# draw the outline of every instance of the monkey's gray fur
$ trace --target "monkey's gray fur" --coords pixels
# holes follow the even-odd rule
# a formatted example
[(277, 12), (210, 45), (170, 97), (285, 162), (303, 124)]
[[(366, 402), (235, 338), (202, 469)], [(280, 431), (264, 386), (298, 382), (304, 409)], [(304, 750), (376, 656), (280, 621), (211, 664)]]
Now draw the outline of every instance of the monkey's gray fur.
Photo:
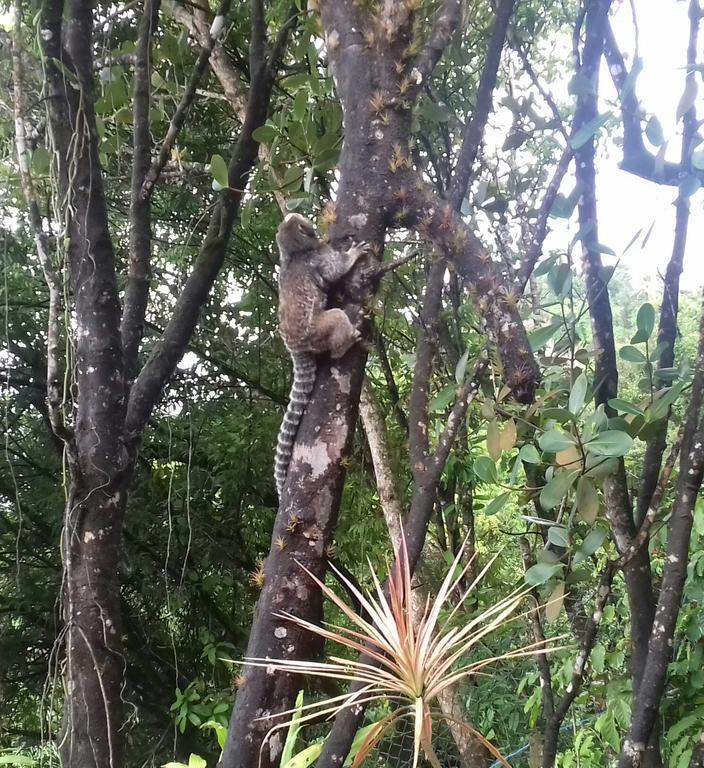
[(341, 253), (319, 240), (313, 224), (304, 217), (293, 213), (288, 215), (279, 227), (276, 238), (280, 253), (279, 296), (279, 331), (292, 360), (294, 376), (287, 409), (278, 436), (275, 464), (275, 480), (279, 497), (281, 497), (299, 424), (312, 392), (316, 373), (316, 356), (327, 353), (334, 358), (342, 357), (361, 337), (346, 314), (340, 309), (326, 309), (330, 287), (349, 272), (360, 257), (369, 251), (366, 244), (356, 245)]

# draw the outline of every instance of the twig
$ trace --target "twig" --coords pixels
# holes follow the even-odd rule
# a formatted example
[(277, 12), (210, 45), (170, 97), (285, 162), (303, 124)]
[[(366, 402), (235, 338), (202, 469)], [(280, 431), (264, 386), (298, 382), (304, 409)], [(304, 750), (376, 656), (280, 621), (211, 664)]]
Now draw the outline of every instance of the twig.
[(476, 102), (472, 115), (465, 127), (462, 142), (449, 191), (449, 200), (455, 209), (459, 210), (467, 190), (473, 167), (485, 130), (488, 117), (492, 107), (492, 96), (496, 85), (499, 65), (509, 22), (517, 0), (501, 0), (496, 11), (496, 16), (488, 46), (486, 58), (477, 91)]
[(393, 270), (397, 269), (421, 255), (419, 251), (413, 251), (404, 257), (400, 257), (385, 264), (380, 265), (377, 272), (377, 277), (382, 277)]
[(433, 71), (461, 20), (463, 5), (463, 0), (445, 0), (437, 14), (434, 26), (425, 48), (416, 61), (415, 66), (420, 75), (418, 79), (419, 85), (425, 81)]
[(145, 177), (141, 190), (141, 195), (144, 200), (150, 197), (160, 174), (168, 160), (177, 137), (187, 118), (196, 95), (198, 85), (208, 64), (211, 55), (226, 25), (225, 21), (229, 12), (231, 0), (222, 0), (217, 13), (209, 31), (207, 39), (201, 49), (196, 63), (180, 102), (171, 120), (165, 137), (158, 153)]
[(42, 219), (30, 168), (30, 156), (26, 141), (26, 130), (24, 114), (24, 96), (23, 59), (21, 50), (22, 30), (22, 0), (15, 0), (12, 49), (13, 85), (13, 106), (15, 125), (15, 140), (22, 190), (28, 209), (29, 223), (43, 275), (49, 291), (49, 301), (47, 327), (47, 400), (49, 419), (54, 434), (70, 446), (73, 434), (67, 427), (61, 412), (62, 388), (63, 377), (60, 352), (61, 331), (60, 318), (62, 302), (61, 279), (51, 263), (49, 236), (43, 229)]

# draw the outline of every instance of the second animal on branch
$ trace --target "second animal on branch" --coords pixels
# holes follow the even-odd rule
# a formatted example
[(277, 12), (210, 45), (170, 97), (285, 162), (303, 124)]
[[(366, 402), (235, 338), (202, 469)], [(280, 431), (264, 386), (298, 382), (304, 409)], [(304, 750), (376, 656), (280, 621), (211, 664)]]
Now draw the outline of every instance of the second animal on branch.
[(279, 293), (279, 331), (293, 362), (293, 382), (289, 397), (289, 403), (278, 436), (275, 463), (275, 478), (279, 499), (281, 497), (300, 421), (311, 396), (316, 375), (316, 356), (327, 353), (333, 358), (341, 358), (360, 338), (360, 334), (344, 311), (338, 308), (326, 309), (331, 287), (349, 272), (355, 264), (370, 249), (366, 243), (355, 244), (346, 251), (338, 251), (318, 238), (314, 225), (307, 218), (291, 212), (279, 226), (276, 239), (280, 254)]

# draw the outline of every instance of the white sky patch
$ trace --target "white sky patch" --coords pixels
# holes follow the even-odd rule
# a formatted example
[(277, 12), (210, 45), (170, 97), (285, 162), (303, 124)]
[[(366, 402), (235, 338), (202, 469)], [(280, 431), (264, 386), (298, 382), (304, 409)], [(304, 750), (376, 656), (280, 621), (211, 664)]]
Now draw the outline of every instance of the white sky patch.
[[(640, 281), (650, 280), (663, 272), (671, 253), (674, 228), (674, 200), (678, 190), (641, 179), (618, 169), (619, 149), (611, 146), (606, 157), (602, 156), (598, 166), (597, 193), (599, 208), (599, 240), (619, 254), (622, 264)], [(676, 110), (684, 85), (686, 49), (688, 36), (687, 3), (677, 0), (634, 0), (640, 36), (639, 45), (644, 67), (637, 81), (637, 95), (646, 112), (657, 116), (669, 141), (667, 158), (676, 162), (679, 158), (682, 123), (676, 124)], [(685, 289), (692, 290), (704, 285), (704, 260), (701, 251), (704, 240), (704, 190), (700, 190), (690, 198), (691, 212), (682, 284)], [(611, 21), (630, 70), (632, 64), (634, 35), (630, 3), (623, 0), (615, 3)], [(571, 220), (568, 233), (558, 220), (550, 219), (551, 231), (546, 242), (546, 250), (565, 248), (578, 229)], [(610, 101), (620, 119), (608, 70), (604, 64), (600, 83), (603, 96)], [(567, 82), (545, 83), (559, 102), (565, 103)], [(640, 240), (623, 255), (623, 250), (638, 231), (646, 232), (654, 224), (647, 243), (641, 249)], [(699, 118), (704, 117), (704, 85), (699, 78)], [(11, 11), (0, 12), (0, 26), (9, 29), (12, 17)], [(562, 191), (569, 193), (573, 183), (573, 175), (565, 180)], [(570, 56), (569, 40), (565, 40), (565, 55)], [(552, 41), (553, 46), (560, 45), (560, 41)]]
[[(655, 221), (650, 238), (642, 249), (637, 242), (620, 260), (635, 277), (642, 279), (663, 273), (671, 254), (674, 231), (676, 188), (663, 186), (641, 179), (618, 168), (619, 150), (615, 148), (598, 165), (597, 193), (599, 208), (599, 240), (620, 254), (641, 227), (644, 235)], [(676, 109), (684, 88), (686, 56), (689, 28), (686, 3), (673, 0), (657, 3), (652, 0), (635, 0), (635, 4), (640, 37), (639, 52), (643, 60), (643, 69), (637, 81), (636, 93), (646, 112), (657, 116), (669, 141), (667, 159), (678, 162), (681, 146), (682, 122), (676, 123)], [(682, 284), (684, 289), (691, 290), (704, 285), (704, 259), (701, 252), (704, 241), (704, 191), (700, 190), (690, 198), (690, 218)], [(629, 53), (626, 66), (631, 67), (634, 36), (630, 4), (623, 1), (612, 19), (615, 34), (622, 50)], [(610, 100), (614, 94), (609, 73), (604, 65), (601, 75), (603, 94)], [(704, 87), (698, 77), (699, 93), (697, 100), (699, 118), (704, 115)]]
[[(619, 263), (639, 285), (651, 285), (659, 293), (661, 279), (671, 255), (674, 234), (676, 189), (645, 180), (619, 169), (622, 151), (603, 129), (598, 135), (597, 158), (598, 241), (613, 250), (618, 256), (602, 255), (605, 264)], [(667, 159), (678, 163), (681, 149), (682, 121), (676, 122), (677, 106), (684, 89), (686, 57), (689, 28), (686, 3), (676, 0), (655, 3), (651, 0), (634, 0), (639, 30), (639, 53), (644, 63), (636, 84), (636, 94), (647, 117), (657, 115), (668, 142)], [(704, 284), (704, 260), (700, 252), (704, 237), (704, 189), (690, 197), (690, 217), (683, 275), (680, 283), (685, 290), (696, 291)], [(633, 64), (634, 30), (630, 4), (627, 0), (615, 3), (611, 21), (629, 72)], [(565, 252), (579, 230), (576, 211), (569, 221), (551, 217), (543, 253)], [(620, 104), (604, 59), (600, 76), (600, 112), (611, 111), (614, 116), (605, 129), (621, 133)], [(494, 99), (496, 109), (487, 128), (486, 145), (490, 153), (498, 152), (512, 125), (511, 110), (499, 107), (500, 93)], [(573, 103), (576, 97), (568, 93), (571, 70), (564, 79), (540, 79), (560, 108)], [(545, 56), (570, 61), (572, 55), (569, 34), (541, 44)], [(513, 162), (527, 166), (526, 173), (535, 162), (530, 150), (520, 148), (513, 153)], [(524, 91), (536, 92), (525, 75), (514, 81), (515, 96)], [(563, 195), (570, 195), (575, 185), (573, 164), (561, 187)], [(704, 117), (704, 85), (698, 78), (699, 90), (697, 101), (700, 118)], [(535, 93), (535, 106), (543, 116), (548, 115), (543, 99)], [(580, 252), (578, 247), (574, 252), (578, 265)], [(638, 239), (624, 252), (638, 232)], [(489, 220), (490, 230), (496, 224)], [(646, 146), (656, 152), (645, 139)]]

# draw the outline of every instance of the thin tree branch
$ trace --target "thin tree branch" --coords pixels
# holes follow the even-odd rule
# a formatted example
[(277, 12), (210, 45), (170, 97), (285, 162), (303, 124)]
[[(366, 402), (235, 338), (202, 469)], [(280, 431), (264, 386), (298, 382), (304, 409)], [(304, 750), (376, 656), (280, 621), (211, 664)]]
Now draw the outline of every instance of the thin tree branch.
[(390, 536), (395, 546), (401, 542), (401, 522), (405, 516), (402, 501), (402, 495), (397, 486), (398, 468), (394, 466), (383, 412), (369, 380), (365, 376), (360, 399), (360, 414), (372, 458), (380, 504)]
[[(539, 653), (534, 656), (540, 679), (543, 718), (546, 723), (555, 715), (555, 705), (551, 669), (547, 654)], [(546, 643), (546, 638), (539, 613), (540, 601), (540, 596), (537, 588), (533, 588), (530, 593), (534, 603), (534, 609), (528, 612), (527, 615), (537, 647), (544, 648)], [(519, 540), (519, 545), (524, 565), (525, 572), (536, 563), (526, 538), (522, 536)]]
[(150, 197), (161, 173), (169, 158), (177, 137), (187, 119), (196, 96), (198, 86), (202, 78), (211, 56), (226, 25), (226, 21), (232, 0), (222, 0), (220, 6), (207, 35), (205, 43), (200, 49), (199, 55), (187, 85), (175, 112), (171, 119), (168, 129), (157, 156), (153, 161), (144, 179), (140, 193), (142, 198), (146, 199)]
[(139, 24), (134, 73), (133, 108), (133, 159), (131, 185), (129, 266), (121, 322), (121, 333), (127, 376), (131, 379), (135, 369), (139, 347), (143, 336), (144, 320), (149, 297), (151, 260), (151, 205), (140, 193), (150, 163), (151, 141), (149, 113), (151, 105), (151, 56), (152, 42), (158, 23), (160, 0), (144, 0), (142, 14)]
[(430, 386), (434, 358), (437, 350), (438, 336), (438, 321), (441, 308), (444, 277), (448, 265), (444, 259), (438, 259), (431, 263), (426, 282), (426, 289), (419, 323), (415, 362), (409, 408), (409, 450), (412, 474), (416, 480), (427, 470), (426, 462), (429, 456), (428, 409)]
[[(675, 229), (672, 252), (666, 268), (660, 312), (657, 342), (658, 347), (661, 351), (657, 363), (657, 369), (674, 367), (675, 345), (677, 340), (680, 282), (686, 247), (690, 214), (690, 195), (680, 187), (675, 204)], [(641, 525), (651, 505), (666, 446), (671, 408), (669, 408), (666, 416), (659, 421), (655, 434), (650, 438), (646, 447), (639, 483), (635, 517), (636, 525)], [(692, 151), (695, 145), (698, 125), (695, 103), (684, 113), (680, 164), (681, 168), (690, 168)], [(687, 50), (686, 88), (696, 88), (696, 78), (698, 23), (690, 18), (690, 32)], [(690, 5), (690, 14), (699, 12), (698, 6), (693, 10)]]
[(668, 544), (658, 601), (641, 682), (634, 698), (632, 722), (628, 735), (624, 742), (619, 762), (619, 768), (635, 768), (640, 765), (657, 719), (665, 684), (687, 571), (688, 555), (695, 504), (704, 476), (704, 424), (702, 403), (704, 399), (704, 300), (699, 329), (699, 347), (690, 402), (683, 431), (678, 483), (668, 531)]
[(403, 434), (408, 435), (409, 429), (408, 420), (404, 411), (401, 405), (399, 392), (387, 353), (383, 337), (379, 329), (375, 326), (373, 330), (374, 343), (381, 367), (391, 400), (393, 411), (398, 424), (401, 429)]
[[(210, 57), (210, 65), (219, 81), (235, 115), (243, 123), (247, 108), (247, 95), (243, 87), (238, 73), (233, 63), (222, 46), (215, 46)], [(209, 38), (212, 21), (208, 18), (202, 18), (210, 15), (201, 9), (197, 16), (187, 11), (180, 2), (173, 0), (162, 0), (163, 7), (180, 23), (187, 29), (190, 35), (201, 49), (205, 47)]]
[(640, 527), (635, 538), (630, 546), (619, 558), (618, 567), (623, 568), (640, 552), (641, 548), (647, 545), (651, 528), (657, 517), (663, 497), (680, 451), (683, 432), (682, 427), (678, 436), (672, 446), (667, 460), (660, 473), (657, 485), (651, 497), (649, 506), (640, 523)]
[[(611, 305), (607, 283), (603, 276), (601, 255), (599, 247), (596, 196), (595, 139), (591, 136), (575, 153), (576, 180), (581, 192), (578, 208), (580, 229), (582, 236), (583, 261), (593, 336), (595, 343), (595, 404), (603, 405), (608, 416), (614, 415), (608, 402), (618, 394), (618, 377)], [(647, 550), (642, 549), (624, 567), (631, 614), (632, 664), (633, 688), (637, 690), (643, 672), (654, 611), (650, 563)], [(587, 10), (586, 18), (586, 37), (582, 60), (583, 81), (592, 85), (588, 92), (579, 96), (573, 127), (577, 130), (596, 118), (599, 65), (603, 50), (603, 41), (610, 0), (599, 0)], [(604, 479), (603, 485), (606, 513), (619, 554), (628, 551), (634, 542), (636, 534), (624, 461), (619, 459), (616, 471)]]
[[(252, 0), (253, 22), (254, 27), (250, 49), (250, 62), (251, 82), (247, 112), (238, 140), (234, 147), (228, 168), (229, 189), (223, 190), (210, 222), (207, 236), (193, 269), (176, 303), (173, 315), (149, 360), (141, 371), (130, 393), (126, 421), (127, 432), (134, 441), (138, 439), (161, 392), (180, 359), (196, 326), (200, 312), (224, 261), (230, 235), (239, 212), (239, 208), (250, 173), (257, 159), (258, 145), (252, 133), (266, 121), (273, 86), (275, 70), (268, 66), (261, 40), (261, 20), (259, 2)], [(271, 63), (280, 66), (280, 58)]]
[(496, 16), (489, 41), (485, 62), (477, 91), (476, 100), (472, 115), (463, 132), (462, 142), (450, 186), (448, 198), (451, 204), (456, 210), (460, 209), (462, 200), (466, 194), (479, 148), (485, 132), (487, 120), (492, 108), (492, 97), (497, 82), (498, 70), (509, 23), (516, 4), (516, 0), (501, 0), (496, 11)]
[(560, 112), (551, 94), (543, 87), (524, 50), (521, 44), (517, 43), (514, 47), (520, 58), (525, 71), (529, 76), (533, 84), (540, 94), (548, 106), (552, 114), (556, 129), (561, 133), (566, 142), (569, 142), (569, 136), (566, 130), (564, 121)]
[(571, 147), (568, 143), (563, 151), (559, 161), (554, 170), (553, 175), (544, 195), (527, 252), (522, 261), (518, 277), (518, 292), (522, 295), (533, 271), (542, 253), (543, 246), (547, 232), (547, 227), (550, 214), (562, 182), (571, 162), (573, 155)]
[(432, 73), (461, 21), (463, 9), (463, 0), (445, 0), (437, 13), (434, 25), (424, 49), (418, 57), (415, 63), (415, 68), (419, 71), (418, 85), (425, 82)]
[(586, 671), (587, 663), (596, 642), (605, 607), (610, 595), (614, 576), (617, 570), (615, 561), (609, 561), (604, 568), (601, 575), (594, 605), (594, 609), (585, 629), (576, 658), (571, 678), (562, 697), (555, 707), (553, 717), (547, 722), (544, 737), (543, 768), (552, 768), (557, 754), (557, 744), (560, 727), (566, 716), (572, 704), (580, 692)]
[(487, 334), (492, 344), (498, 350), (502, 363), (505, 380), (517, 402), (528, 403), (533, 401), (540, 376), (518, 309), (518, 296), (511, 287), (504, 284), (498, 270), (481, 242), (453, 208), (440, 200), (429, 186), (424, 185), (423, 192), (411, 197), (415, 215), (406, 222), (416, 228), (423, 239), (454, 263), (458, 273), (470, 288), (485, 319)]
[(645, 147), (641, 125), (643, 114), (636, 95), (635, 86), (630, 86), (630, 76), (610, 25), (607, 25), (605, 32), (605, 53), (611, 76), (620, 98), (624, 133), (622, 169), (634, 175), (659, 184), (671, 186), (679, 186), (684, 178), (689, 173), (697, 176), (700, 180), (704, 180), (704, 173), (692, 168), (690, 163), (685, 164), (668, 161), (662, 162)]
[(44, 228), (30, 168), (30, 156), (26, 141), (25, 108), (24, 94), (25, 90), (22, 49), (22, 0), (15, 0), (12, 49), (13, 85), (13, 106), (15, 125), (15, 139), (22, 190), (27, 205), (29, 222), (41, 268), (49, 293), (47, 333), (46, 395), (50, 425), (55, 435), (70, 444), (72, 436), (65, 423), (61, 410), (63, 375), (60, 350), (61, 336), (60, 314), (62, 306), (61, 280), (52, 264), (50, 239)]

